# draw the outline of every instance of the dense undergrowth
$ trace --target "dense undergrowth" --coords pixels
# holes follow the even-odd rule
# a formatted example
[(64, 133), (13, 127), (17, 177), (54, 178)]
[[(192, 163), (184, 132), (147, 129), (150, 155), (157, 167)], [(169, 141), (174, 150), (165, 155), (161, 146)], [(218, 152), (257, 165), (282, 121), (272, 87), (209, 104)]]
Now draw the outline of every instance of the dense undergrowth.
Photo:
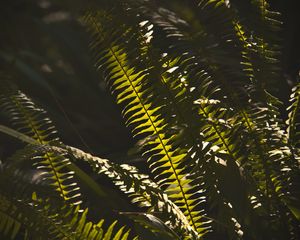
[[(283, 76), (280, 63), (280, 42), (278, 38), (281, 22), (278, 14), (268, 10), (268, 4), (262, 0), (245, 1), (229, 0), (175, 1), (171, 6), (164, 2), (139, 0), (135, 1), (128, 0), (92, 3), (76, 21), (86, 29), (90, 40), (89, 51), (99, 75), (100, 88), (104, 85), (118, 105), (126, 126), (130, 131), (136, 142), (124, 161), (116, 161), (96, 156), (93, 149), (81, 149), (58, 137), (65, 134), (63, 128), (58, 132), (52, 119), (53, 106), (35, 102), (31, 96), (30, 90), (22, 91), (25, 85), (18, 71), (33, 78), (51, 92), (56, 83), (42, 81), (20, 59), (14, 58), (10, 47), (0, 51), (0, 57), (6, 64), (1, 64), (0, 80), (1, 132), (6, 138), (5, 146), (8, 150), (0, 162), (0, 237), (4, 239), (173, 239), (299, 239), (300, 201), (300, 188), (299, 153), (300, 139), (299, 124), (300, 90), (299, 84), (292, 89), (289, 106), (285, 111), (282, 101), (277, 97)], [(108, 130), (117, 142), (116, 130), (112, 128)], [(95, 86), (87, 76), (84, 82), (87, 86)], [(43, 65), (44, 71), (56, 72), (47, 65)], [(104, 106), (94, 98), (93, 104)], [(86, 127), (96, 131), (97, 125)], [(68, 95), (68, 89), (64, 89), (64, 94)]]

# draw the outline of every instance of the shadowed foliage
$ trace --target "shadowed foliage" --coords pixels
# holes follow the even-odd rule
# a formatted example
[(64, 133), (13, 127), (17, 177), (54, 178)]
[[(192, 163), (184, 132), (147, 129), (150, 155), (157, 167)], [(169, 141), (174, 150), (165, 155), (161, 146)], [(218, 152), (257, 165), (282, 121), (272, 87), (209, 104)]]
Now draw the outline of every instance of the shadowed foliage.
[[(112, 239), (116, 240), (137, 239), (299, 239), (300, 225), (299, 111), (300, 101), (300, 88), (298, 83), (290, 90), (290, 100), (287, 107), (278, 86), (284, 86), (280, 33), (282, 24), (279, 13), (271, 11), (265, 0), (218, 0), (178, 1), (117, 0), (113, 1), (89, 1), (84, 8), (80, 2), (30, 1), (27, 9), (43, 17), (31, 18), (23, 11), (15, 18), (9, 17), (8, 13), (19, 8), (16, 2), (6, 6), (1, 17), (6, 17), (11, 27), (19, 26), (16, 34), (4, 24), (5, 40), (0, 40), (0, 131), (4, 149), (0, 156), (0, 239)], [(31, 29), (40, 37), (39, 41), (31, 37), (25, 29), (31, 24), (36, 27)], [(25, 38), (18, 45), (16, 37), (23, 34)], [(61, 11), (52, 10), (59, 6)]]

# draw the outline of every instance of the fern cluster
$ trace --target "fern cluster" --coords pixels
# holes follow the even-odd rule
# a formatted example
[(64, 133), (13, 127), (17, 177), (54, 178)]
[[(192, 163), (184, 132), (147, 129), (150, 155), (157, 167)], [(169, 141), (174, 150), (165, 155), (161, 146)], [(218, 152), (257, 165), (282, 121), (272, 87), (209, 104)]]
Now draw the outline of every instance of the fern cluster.
[[(11, 126), (0, 125), (0, 131), (26, 143), (8, 159), (2, 159), (0, 180), (0, 231), (2, 235), (13, 239), (17, 236), (26, 239), (235, 239), (299, 239), (300, 221), (299, 121), (300, 95), (299, 83), (292, 91), (287, 120), (281, 116), (282, 103), (276, 96), (277, 91), (274, 86), (283, 78), (280, 67), (280, 41), (277, 36), (280, 28), (278, 14), (268, 10), (268, 4), (262, 0), (247, 1), (229, 0), (174, 1), (171, 10), (162, 2), (140, 0), (136, 1), (126, 0), (103, 4), (101, 8), (90, 8), (79, 20), (90, 35), (90, 51), (94, 58), (95, 66), (119, 106), (126, 125), (140, 145), (138, 151), (145, 161), (149, 174), (141, 173), (137, 167), (126, 164), (119, 164), (65, 144), (58, 138), (53, 122), (47, 117), (47, 113), (36, 105), (29, 97), (16, 88), (3, 69), (0, 76), (0, 95), (1, 113), (11, 122)], [(101, 220), (89, 215), (87, 209), (93, 207), (87, 198), (92, 195), (103, 202), (101, 185), (83, 167), (86, 163), (96, 175), (106, 176), (131, 202), (136, 211), (120, 211), (120, 220), (129, 225), (115, 230), (116, 221), (106, 228)], [(6, 182), (15, 185), (13, 190)]]

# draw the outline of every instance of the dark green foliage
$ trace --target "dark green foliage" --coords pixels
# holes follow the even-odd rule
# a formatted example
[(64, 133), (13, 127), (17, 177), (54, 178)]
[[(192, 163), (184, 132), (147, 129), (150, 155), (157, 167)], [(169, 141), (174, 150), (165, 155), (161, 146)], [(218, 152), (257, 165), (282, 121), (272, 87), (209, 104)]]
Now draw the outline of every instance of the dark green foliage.
[[(90, 39), (89, 49), (101, 78), (101, 86), (105, 85), (119, 107), (125, 123), (136, 141), (135, 147), (128, 152), (134, 152), (138, 157), (126, 156), (130, 164), (97, 157), (91, 150), (87, 151), (71, 146), (67, 141), (59, 140), (53, 123), (42, 109), (14, 85), (17, 74), (12, 74), (9, 68), (15, 67), (41, 83), (54, 96), (54, 87), (46, 81), (39, 79), (20, 63), (9, 67), (3, 63), (0, 79), (1, 133), (19, 140), (17, 144), (1, 163), (0, 214), (0, 233), (7, 238), (46, 239), (134, 239), (185, 239), (299, 239), (300, 225), (299, 111), (300, 95), (299, 84), (293, 89), (286, 119), (280, 110), (284, 108), (275, 86), (282, 81), (283, 74), (280, 65), (280, 40), (278, 36), (281, 24), (278, 13), (271, 12), (266, 1), (256, 0), (251, 1), (193, 0), (167, 2), (119, 0), (108, 2), (90, 3), (89, 9), (78, 15), (78, 23), (86, 29)], [(126, 227), (114, 231), (116, 217)], [(0, 51), (0, 56), (8, 61), (10, 53)], [(83, 85), (94, 87), (94, 83), (86, 78)], [(108, 218), (110, 225), (102, 227), (104, 221), (98, 218)], [(116, 140), (119, 136), (111, 129), (111, 134)], [(51, 106), (44, 105), (45, 109), (51, 111)], [(6, 183), (15, 184), (12, 190)]]

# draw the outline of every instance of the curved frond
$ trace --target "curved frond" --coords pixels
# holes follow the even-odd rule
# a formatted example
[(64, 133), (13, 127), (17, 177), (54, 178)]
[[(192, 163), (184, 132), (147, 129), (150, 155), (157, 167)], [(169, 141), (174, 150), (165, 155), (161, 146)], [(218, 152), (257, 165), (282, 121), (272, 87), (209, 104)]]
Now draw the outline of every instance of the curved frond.
[(158, 185), (154, 182), (145, 174), (140, 174), (136, 168), (126, 164), (118, 165), (111, 162), (109, 160), (100, 158), (84, 152), (82, 150), (72, 147), (66, 146), (67, 152), (77, 159), (82, 159), (90, 164), (97, 173), (102, 173), (108, 176), (120, 189), (131, 197), (133, 203), (137, 203), (140, 207), (147, 208), (149, 212), (157, 212), (162, 214), (161, 217), (169, 216), (166, 220), (172, 229), (182, 229), (183, 233), (192, 236), (196, 238), (197, 234), (191, 227), (187, 219), (181, 211), (173, 202), (169, 200), (167, 195), (161, 191)]
[[(59, 142), (58, 138), (56, 136), (56, 131), (51, 120), (46, 116), (45, 111), (39, 108), (22, 92), (12, 88), (6, 92), (1, 92), (0, 101), (2, 110), (7, 114), (15, 127), (19, 131), (36, 140), (40, 144), (55, 144)], [(65, 156), (56, 154), (52, 152), (48, 152), (34, 159), (35, 168), (45, 172), (44, 176), (59, 194), (64, 199), (70, 201), (75, 204), (81, 204), (79, 188), (76, 182), (73, 181), (74, 173), (67, 168), (70, 162)]]
[[(130, 230), (126, 231), (124, 227), (115, 230), (116, 221), (110, 225), (106, 231), (102, 227), (104, 220), (94, 223), (88, 221), (88, 209), (80, 210), (79, 206), (69, 205), (56, 196), (50, 196), (48, 187), (38, 184), (39, 179), (33, 177), (31, 181), (26, 180), (26, 172), (17, 171), (9, 165), (1, 170), (0, 181), (0, 230), (6, 237), (13, 239), (21, 234), (25, 235), (31, 239), (80, 239), (84, 240), (89, 239), (108, 239), (128, 239)], [(18, 155), (24, 158), (32, 158), (36, 155), (48, 152), (51, 148), (50, 146), (47, 148), (42, 145), (30, 145), (19, 151)], [(42, 195), (49, 198), (41, 198), (37, 196)], [(11, 189), (11, 184), (15, 186)], [(60, 154), (64, 151), (59, 151)]]
[(148, 212), (158, 213), (166, 222), (172, 229), (176, 229), (177, 233), (182, 231), (183, 236), (188, 235), (196, 237), (197, 233), (192, 229), (183, 213), (181, 211), (173, 202), (168, 199), (167, 195), (160, 190), (157, 184), (152, 181), (147, 175), (139, 173), (135, 167), (125, 164), (120, 165), (113, 163), (106, 159), (99, 158), (74, 147), (64, 145), (59, 147), (42, 144), (39, 144), (32, 139), (22, 134), (3, 126), (0, 126), (1, 131), (14, 137), (16, 137), (30, 145), (16, 152), (12, 158), (18, 160), (9, 165), (12, 170), (16, 169), (16, 165), (19, 163), (32, 158), (36, 155), (41, 155), (47, 152), (52, 151), (58, 154), (68, 155), (73, 159), (77, 160), (81, 159), (87, 162), (92, 166), (93, 170), (99, 174), (104, 174), (113, 181), (115, 185), (119, 187), (121, 191), (129, 195), (132, 199), (132, 203), (137, 203), (140, 207), (149, 209)]
[(3, 203), (7, 202), (7, 206), (1, 207), (0, 211), (1, 215), (0, 219), (5, 228), (1, 229), (4, 234), (14, 239), (21, 225), (25, 230), (27, 236), (34, 237), (30, 239), (72, 239), (76, 240), (80, 239), (84, 240), (89, 239), (93, 240), (98, 239), (100, 240), (105, 239), (109, 240), (114, 239), (128, 239), (129, 231), (125, 231), (125, 228), (123, 227), (116, 231), (115, 228), (116, 222), (110, 225), (108, 229), (105, 232), (102, 227), (104, 220), (102, 220), (95, 224), (91, 222), (87, 221), (87, 209), (83, 212), (79, 213), (79, 208), (66, 206), (53, 207), (53, 203), (41, 199), (29, 200), (18, 200), (14, 198), (5, 200), (5, 196), (1, 196)]

